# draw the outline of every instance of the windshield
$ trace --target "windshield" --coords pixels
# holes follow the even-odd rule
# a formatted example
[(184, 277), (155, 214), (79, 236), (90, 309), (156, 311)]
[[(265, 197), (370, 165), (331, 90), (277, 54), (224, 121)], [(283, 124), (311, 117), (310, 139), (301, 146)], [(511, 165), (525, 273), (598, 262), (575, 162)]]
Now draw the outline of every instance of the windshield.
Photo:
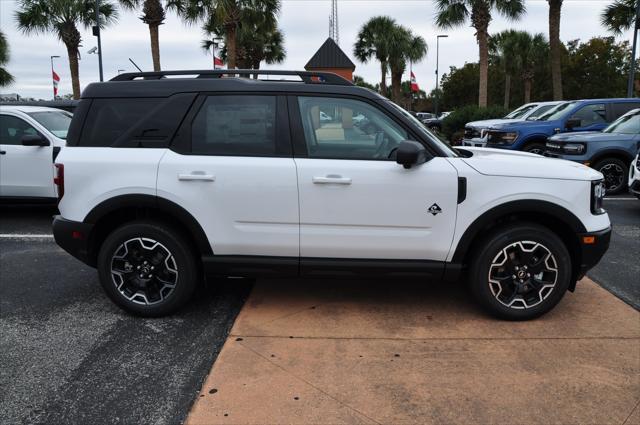
[(435, 144), (439, 146), (443, 150), (451, 157), (457, 157), (459, 156), (449, 145), (442, 141), (439, 137), (435, 135), (426, 128), (422, 122), (421, 122), (411, 114), (404, 109), (388, 99), (387, 103), (391, 105), (394, 109), (398, 111), (404, 116), (414, 123), (421, 133)]
[(562, 118), (565, 114), (569, 108), (578, 102), (575, 101), (568, 102), (562, 103), (553, 108), (546, 113), (538, 117), (538, 121), (551, 121)]
[(640, 109), (636, 109), (624, 115), (617, 120), (610, 124), (607, 128), (602, 131), (605, 133), (634, 134), (640, 134)]
[(46, 128), (52, 134), (61, 139), (66, 139), (69, 126), (71, 121), (72, 115), (65, 111), (59, 110), (61, 111), (45, 111), (28, 113), (28, 115), (35, 119), (40, 124)]
[(535, 104), (526, 104), (522, 106), (511, 112), (504, 117), (506, 119), (513, 119), (522, 117), (525, 114), (536, 106)]
[(528, 116), (527, 115), (526, 120), (535, 120), (539, 119), (539, 117), (556, 106), (558, 106), (554, 104), (550, 104), (552, 105), (543, 105), (538, 108), (534, 111)]

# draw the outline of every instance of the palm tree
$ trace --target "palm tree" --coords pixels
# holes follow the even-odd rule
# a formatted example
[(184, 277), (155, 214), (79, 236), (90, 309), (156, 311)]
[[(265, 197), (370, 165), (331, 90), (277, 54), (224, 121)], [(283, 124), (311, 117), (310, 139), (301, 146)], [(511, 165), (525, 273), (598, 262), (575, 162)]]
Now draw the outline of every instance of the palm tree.
[(142, 14), (140, 18), (142, 22), (148, 25), (150, 36), (153, 65), (154, 71), (161, 71), (160, 59), (159, 38), (159, 26), (163, 24), (166, 16), (166, 10), (174, 9), (178, 12), (182, 11), (183, 0), (165, 0), (164, 3), (160, 0), (119, 0), (120, 5), (127, 10), (135, 10), (142, 9)]
[(355, 57), (363, 63), (367, 63), (370, 59), (374, 57), (380, 62), (381, 73), (380, 94), (387, 95), (386, 75), (387, 75), (390, 50), (390, 36), (393, 32), (396, 26), (395, 22), (392, 18), (384, 16), (378, 16), (371, 19), (361, 27), (357, 37), (353, 52)]
[(489, 51), (492, 62), (497, 64), (501, 67), (505, 74), (504, 109), (510, 109), (511, 79), (517, 72), (519, 67), (517, 47), (517, 31), (513, 30), (505, 30), (489, 38)]
[(476, 37), (479, 47), (479, 106), (487, 107), (488, 79), (488, 27), (492, 18), (491, 13), (494, 9), (508, 19), (518, 20), (525, 12), (524, 0), (436, 0), (437, 9), (436, 24), (441, 28), (451, 28), (461, 26), (469, 19), (476, 32)]
[[(68, 54), (74, 99), (80, 99), (80, 88), (78, 64), (79, 50), (81, 36), (78, 30), (78, 25), (88, 28), (96, 23), (95, 2), (83, 0), (19, 0), (19, 6), (16, 16), (19, 29), (26, 35), (36, 34), (53, 33), (65, 44)], [(117, 20), (117, 11), (111, 2), (103, 0), (100, 4), (100, 25), (102, 29)]]
[(550, 48), (549, 52), (550, 56), (551, 72), (552, 76), (553, 98), (555, 100), (563, 100), (562, 75), (561, 65), (562, 59), (562, 45), (560, 39), (560, 31), (561, 11), (563, 0), (547, 0), (549, 5), (549, 42)]
[(427, 53), (427, 45), (425, 41), (422, 37), (413, 35), (411, 31), (401, 26), (397, 25), (391, 34), (389, 46), (390, 47), (389, 64), (392, 80), (392, 97), (395, 103), (400, 104), (402, 99), (402, 86), (401, 88), (402, 76), (406, 69), (407, 62), (417, 62), (423, 59)]
[(636, 17), (636, 12), (637, 0), (616, 0), (604, 9), (601, 15), (601, 23), (610, 31), (619, 36), (624, 30), (628, 30), (634, 26)]
[(528, 32), (520, 31), (516, 37), (516, 49), (519, 62), (521, 66), (521, 73), (524, 84), (524, 103), (529, 103), (531, 100), (531, 94), (535, 69), (544, 59), (548, 54), (549, 45), (546, 40), (543, 34), (539, 33), (534, 35), (529, 34)]
[(4, 34), (1, 30), (0, 33), (0, 87), (7, 86), (14, 82), (14, 78), (4, 67), (9, 61), (9, 48), (8, 43)]
[(186, 0), (180, 13), (187, 23), (203, 22), (211, 28), (221, 28), (220, 33), (224, 34), (228, 68), (232, 69), (237, 67), (237, 35), (245, 21), (249, 21), (256, 15), (260, 15), (266, 21), (275, 22), (281, 6), (280, 0)]

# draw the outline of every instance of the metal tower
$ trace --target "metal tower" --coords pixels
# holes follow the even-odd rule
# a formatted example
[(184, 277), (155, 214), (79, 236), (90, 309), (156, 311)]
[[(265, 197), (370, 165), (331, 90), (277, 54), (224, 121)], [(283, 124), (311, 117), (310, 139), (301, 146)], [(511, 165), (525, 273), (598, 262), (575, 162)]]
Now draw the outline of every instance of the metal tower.
[(339, 46), (339, 34), (338, 15), (338, 11), (337, 0), (331, 0), (331, 13), (329, 23), (329, 38), (332, 38)]

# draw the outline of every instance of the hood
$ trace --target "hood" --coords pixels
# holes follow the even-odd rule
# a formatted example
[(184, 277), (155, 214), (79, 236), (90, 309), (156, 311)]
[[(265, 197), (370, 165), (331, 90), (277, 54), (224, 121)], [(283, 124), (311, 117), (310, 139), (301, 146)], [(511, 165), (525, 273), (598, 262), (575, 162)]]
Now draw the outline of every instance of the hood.
[(560, 142), (592, 142), (590, 141), (599, 142), (622, 141), (633, 140), (638, 136), (634, 134), (613, 133), (593, 132), (575, 132), (573, 133), (564, 133), (555, 135), (549, 138), (549, 141)]
[(465, 124), (465, 127), (480, 128), (487, 128), (493, 125), (501, 124), (506, 123), (511, 123), (521, 121), (523, 120), (518, 119), (506, 119), (503, 118), (499, 119), (494, 119), (475, 121)]
[(466, 148), (462, 149), (474, 153), (470, 158), (463, 158), (462, 160), (481, 174), (494, 176), (539, 178), (588, 181), (602, 179), (602, 174), (590, 168), (579, 163), (553, 158), (549, 158), (534, 154), (524, 152), (489, 148)]
[(550, 125), (550, 121), (539, 121), (533, 120), (529, 121), (517, 120), (503, 120), (504, 122), (491, 125), (490, 130), (509, 131), (517, 131), (524, 128), (534, 128), (539, 127), (546, 128)]

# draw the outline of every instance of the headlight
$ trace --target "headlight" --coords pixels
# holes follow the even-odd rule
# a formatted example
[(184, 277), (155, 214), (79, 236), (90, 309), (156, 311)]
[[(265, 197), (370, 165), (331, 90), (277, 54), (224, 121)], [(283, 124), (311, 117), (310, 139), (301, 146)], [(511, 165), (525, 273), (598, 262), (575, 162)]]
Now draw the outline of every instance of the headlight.
[(603, 200), (606, 192), (604, 183), (601, 179), (597, 181), (591, 181), (591, 210), (592, 214), (597, 215), (604, 214), (605, 212), (603, 205)]
[(517, 138), (518, 137), (518, 133), (514, 132), (511, 132), (507, 133), (503, 133), (501, 136), (502, 141), (509, 144), (513, 143)]
[(496, 132), (488, 131), (489, 137), (489, 143), (506, 145), (514, 143), (518, 136), (518, 132)]
[(583, 154), (586, 150), (584, 145), (580, 143), (568, 143), (563, 146), (563, 151), (568, 154)]

